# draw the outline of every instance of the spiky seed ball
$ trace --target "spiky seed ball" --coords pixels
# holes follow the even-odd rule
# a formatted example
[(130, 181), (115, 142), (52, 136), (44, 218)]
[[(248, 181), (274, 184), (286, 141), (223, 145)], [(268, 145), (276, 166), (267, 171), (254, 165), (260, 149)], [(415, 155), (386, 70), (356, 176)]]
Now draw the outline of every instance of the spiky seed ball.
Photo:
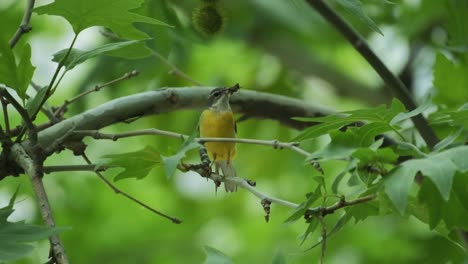
[(215, 5), (203, 5), (194, 9), (192, 15), (192, 21), (194, 25), (196, 30), (207, 35), (214, 35), (222, 31), (223, 27), (224, 27), (225, 19), (223, 15), (221, 10)]

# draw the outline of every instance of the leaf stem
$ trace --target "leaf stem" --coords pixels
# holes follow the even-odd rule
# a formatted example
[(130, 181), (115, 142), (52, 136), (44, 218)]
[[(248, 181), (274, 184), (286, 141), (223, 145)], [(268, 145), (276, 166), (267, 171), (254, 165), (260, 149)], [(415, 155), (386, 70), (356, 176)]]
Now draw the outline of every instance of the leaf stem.
[(53, 93), (52, 86), (53, 88), (56, 79), (60, 71), (64, 65), (69, 56), (79, 34), (75, 34), (75, 35), (65, 55), (59, 63), (49, 84), (47, 88), (46, 95), (42, 101), (38, 106), (36, 110), (35, 108), (32, 115), (32, 120), (36, 120), (35, 119), (42, 106), (48, 99)]

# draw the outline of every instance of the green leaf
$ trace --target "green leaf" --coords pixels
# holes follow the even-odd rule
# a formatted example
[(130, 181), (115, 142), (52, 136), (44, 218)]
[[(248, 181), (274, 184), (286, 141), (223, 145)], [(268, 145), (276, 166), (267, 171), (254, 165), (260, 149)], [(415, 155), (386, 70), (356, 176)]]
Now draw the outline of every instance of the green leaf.
[(317, 122), (320, 124), (313, 125), (305, 130), (293, 139), (290, 141), (302, 141), (308, 139), (313, 138), (338, 130), (344, 126), (358, 122), (366, 121), (370, 123), (377, 123), (380, 125), (371, 125), (376, 127), (366, 127), (368, 129), (372, 132), (372, 128), (377, 130), (378, 129), (385, 131), (393, 128), (388, 125), (395, 116), (400, 113), (405, 111), (403, 104), (396, 99), (394, 99), (390, 108), (387, 108), (384, 104), (374, 108), (361, 109), (339, 113), (323, 117), (309, 118), (294, 118), (297, 120), (309, 122)]
[(44, 86), (39, 90), (33, 98), (30, 98), (27, 102), (26, 107), (27, 113), (28, 111), (29, 116), (32, 116), (36, 110), (37, 109), (38, 109), (41, 103), (45, 97), (47, 93), (47, 86)]
[(12, 51), (6, 41), (0, 40), (0, 82), (13, 89), (14, 89), (23, 101), (26, 99), (26, 91), (31, 81), (35, 68), (30, 62), (31, 52), (31, 48), (27, 43), (22, 51), (20, 59), (18, 65), (16, 63), (15, 57)]
[(134, 27), (134, 23), (138, 22), (156, 25), (162, 25), (169, 26), (161, 21), (128, 11), (137, 8), (143, 3), (143, 0), (83, 0), (77, 1), (57, 0), (53, 3), (35, 8), (34, 11), (39, 14), (45, 14), (63, 16), (71, 25), (76, 35), (85, 29), (94, 26), (102, 26), (110, 29), (121, 38), (126, 39), (146, 39), (148, 36)]
[(315, 217), (313, 217), (310, 221), (308, 226), (305, 232), (302, 236), (302, 240), (300, 244), (302, 245), (309, 237), (315, 230), (318, 227), (319, 223), (318, 219)]
[(7, 219), (13, 212), (13, 206), (18, 192), (18, 188), (7, 206), (0, 209), (0, 261), (13, 261), (24, 257), (33, 251), (33, 246), (24, 243), (28, 242), (32, 242), (41, 240), (65, 230), (67, 228), (52, 228), (28, 224), (22, 222), (8, 222)]
[[(429, 181), (427, 181), (422, 184), (418, 197), (421, 203), (425, 204), (429, 214), (429, 224), (431, 229), (435, 228), (442, 219), (448, 229), (450, 229), (455, 227), (464, 229), (468, 229), (468, 223), (466, 220), (468, 217), (468, 211), (462, 200), (460, 200), (458, 195), (452, 192), (449, 200), (444, 200), (439, 194), (437, 189), (433, 183)], [(466, 183), (466, 175), (465, 176), (464, 183)], [(466, 194), (464, 194), (465, 198)]]
[(446, 21), (447, 25), (446, 29), (447, 29), (449, 37), (449, 45), (453, 48), (457, 49), (461, 49), (465, 51), (468, 49), (468, 37), (466, 33), (468, 30), (468, 18), (466, 15), (466, 10), (468, 10), (468, 4), (466, 1), (454, 0), (447, 0), (447, 6), (448, 14), (450, 18)]
[(443, 111), (435, 112), (434, 114), (430, 115), (430, 119), (431, 124), (446, 125), (463, 128), (464, 130), (468, 130), (468, 103), (467, 103), (463, 105), (458, 109), (454, 111)]
[[(331, 142), (321, 150), (315, 152), (308, 157), (307, 160), (321, 160), (340, 159), (347, 158), (360, 148), (367, 148), (373, 144), (377, 135), (392, 129), (388, 124), (378, 122), (366, 124), (361, 127), (348, 127), (345, 132), (339, 131), (330, 131)], [(381, 145), (383, 141), (379, 140), (379, 145)]]
[(468, 171), (468, 162), (466, 158), (468, 155), (468, 146), (461, 146), (438, 153), (433, 153), (426, 158), (409, 160), (402, 163), (388, 174), (385, 181), (385, 190), (387, 194), (401, 214), (403, 214), (405, 210), (408, 195), (410, 187), (417, 172), (421, 172), (425, 177), (429, 178), (433, 182), (445, 201), (449, 199), (452, 186), (453, 178), (456, 172), (464, 172)]
[(368, 201), (368, 202), (356, 204), (345, 208), (346, 213), (353, 217), (355, 219), (355, 223), (357, 223), (360, 221), (364, 220), (370, 216), (375, 216), (379, 215), (379, 206), (378, 201)]
[(344, 177), (349, 172), (357, 167), (358, 161), (357, 159), (351, 159), (344, 170), (336, 176), (332, 184), (331, 189), (334, 194), (337, 194), (338, 192), (338, 188), (341, 181)]
[(462, 127), (455, 132), (445, 138), (439, 142), (434, 146), (433, 150), (437, 152), (442, 150), (444, 149), (454, 142), (461, 134), (464, 130)]
[(162, 156), (162, 159), (164, 163), (165, 171), (166, 176), (168, 179), (172, 177), (176, 170), (180, 162), (185, 156), (187, 152), (193, 149), (198, 148), (201, 146), (198, 142), (192, 141), (186, 141), (181, 148), (177, 153), (171, 156)]
[[(327, 233), (327, 239), (328, 239), (333, 235), (337, 233), (343, 227), (353, 218), (349, 215), (347, 214), (343, 214), (338, 220), (335, 225), (330, 232)], [(316, 247), (322, 243), (323, 242), (319, 241), (307, 249), (306, 251), (308, 251)]]
[(17, 90), (18, 94), (23, 100), (23, 102), (26, 98), (26, 91), (30, 83), (35, 70), (35, 68), (31, 63), (31, 48), (29, 44), (26, 44), (22, 52), (20, 60), (17, 69), (17, 77), (18, 83)]
[(467, 90), (468, 84), (468, 66), (462, 62), (456, 63), (451, 61), (443, 55), (439, 53), (436, 58), (433, 75), (434, 75), (433, 85), (437, 90), (434, 100), (436, 103), (443, 104), (449, 107), (457, 107), (468, 102), (468, 94)]
[(362, 8), (362, 4), (361, 1), (357, 0), (336, 0), (337, 4), (338, 3), (342, 6), (351, 14), (358, 17), (366, 26), (382, 35), (383, 37), (383, 33), (380, 30), (376, 24), (371, 18), (366, 15)]
[(426, 110), (431, 106), (431, 101), (429, 95), (423, 102), (423, 103), (413, 110), (405, 113), (400, 113), (398, 114), (390, 121), (390, 125), (395, 125), (400, 122), (420, 114)]
[[(140, 43), (144, 42), (144, 40), (131, 40), (127, 41), (117, 42), (105, 44), (101, 46), (88, 51), (84, 51), (77, 49), (72, 49), (67, 60), (64, 64), (67, 70), (70, 70), (89, 59), (96, 57), (102, 54), (107, 54), (112, 51), (116, 51), (124, 48), (130, 46)], [(58, 63), (64, 58), (68, 51), (68, 49), (63, 49), (53, 55), (53, 61)], [(150, 55), (150, 52), (147, 54)]]
[(320, 189), (314, 193), (308, 193), (307, 196), (307, 200), (301, 203), (298, 207), (294, 209), (293, 213), (284, 221), (285, 224), (294, 222), (303, 217), (307, 209), (309, 209), (312, 204), (319, 198), (321, 197), (320, 193), (319, 192)]
[(231, 264), (233, 263), (231, 259), (226, 255), (220, 251), (214, 248), (207, 246), (205, 246), (205, 249), (207, 253), (207, 256), (204, 262), (204, 264)]
[(115, 181), (127, 178), (132, 178), (141, 179), (145, 177), (149, 174), (151, 170), (157, 166), (161, 165), (161, 158), (160, 154), (157, 150), (147, 145), (144, 149), (138, 151), (116, 154), (106, 155), (101, 158), (105, 159), (100, 163), (106, 165), (123, 168), (124, 170), (115, 176)]
[(404, 166), (402, 162), (402, 166), (398, 167), (391, 171), (385, 178), (385, 191), (388, 196), (400, 213), (403, 215), (405, 211), (407, 202), (407, 198), (410, 190), (411, 184), (413, 183), (416, 171), (413, 167), (409, 166)]

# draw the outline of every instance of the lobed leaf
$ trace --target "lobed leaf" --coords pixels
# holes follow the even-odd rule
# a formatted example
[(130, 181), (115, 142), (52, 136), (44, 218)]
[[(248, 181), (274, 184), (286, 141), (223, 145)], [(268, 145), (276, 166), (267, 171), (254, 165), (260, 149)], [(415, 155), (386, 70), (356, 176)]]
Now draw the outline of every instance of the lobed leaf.
[(402, 163), (388, 174), (385, 181), (385, 190), (387, 194), (402, 215), (405, 210), (408, 196), (411, 185), (417, 172), (421, 172), (423, 176), (427, 177), (432, 181), (442, 197), (445, 201), (449, 201), (454, 176), (456, 172), (464, 172), (468, 171), (468, 162), (466, 158), (468, 155), (468, 146), (461, 146), (437, 153), (433, 153), (425, 158), (409, 160)]
[(100, 163), (103, 164), (117, 167), (125, 169), (115, 176), (115, 181), (127, 178), (132, 178), (141, 179), (147, 176), (151, 171), (153, 169), (161, 164), (161, 155), (157, 150), (147, 145), (144, 149), (137, 151), (118, 154), (114, 154), (106, 155), (101, 158), (105, 159)]
[(149, 38), (146, 34), (138, 30), (134, 27), (134, 23), (138, 22), (143, 23), (168, 26), (167, 24), (159, 20), (137, 14), (129, 11), (140, 7), (144, 0), (82, 0), (78, 1), (58, 0), (54, 2), (34, 9), (37, 14), (46, 14), (60, 16), (64, 17), (71, 25), (76, 35), (87, 28), (94, 26), (102, 26), (110, 29), (121, 38), (128, 39), (137, 39), (139, 40)]

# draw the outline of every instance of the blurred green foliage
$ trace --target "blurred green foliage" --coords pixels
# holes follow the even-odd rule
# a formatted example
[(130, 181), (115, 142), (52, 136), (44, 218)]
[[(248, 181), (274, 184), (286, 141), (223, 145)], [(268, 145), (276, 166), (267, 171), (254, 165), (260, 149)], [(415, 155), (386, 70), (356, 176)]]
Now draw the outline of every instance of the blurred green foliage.
[[(404, 110), (394, 105), (382, 82), (365, 61), (330, 25), (303, 1), (236, 1), (218, 0), (217, 5), (227, 18), (223, 31), (212, 37), (199, 34), (192, 23), (192, 12), (204, 1), (169, 1), (163, 0), (127, 1), (121, 6), (113, 6), (113, 1), (56, 1), (57, 6), (39, 8), (32, 16), (32, 31), (24, 35), (13, 51), (16, 61), (22, 61), (30, 45), (33, 64), (36, 68), (32, 80), (42, 87), (49, 83), (57, 64), (53, 62), (53, 55), (69, 47), (75, 32), (80, 32), (75, 47), (92, 55), (67, 73), (48, 105), (58, 105), (84, 91), (119, 77), (134, 69), (140, 72), (139, 76), (104, 89), (70, 105), (66, 117), (77, 114), (115, 98), (152, 89), (193, 85), (170, 72), (169, 68), (154, 56), (140, 58), (141, 46), (104, 54), (103, 46), (115, 48), (122, 39), (146, 39), (147, 45), (196, 80), (208, 86), (224, 86), (240, 83), (243, 88), (298, 98), (313, 104), (321, 104), (342, 111), (366, 108), (366, 113), (380, 111), (393, 117)], [(468, 214), (466, 163), (460, 157), (455, 165), (438, 159), (450, 150), (395, 167), (396, 156), (417, 155), (412, 147), (426, 151), (408, 121), (402, 124), (401, 136), (408, 141), (393, 148), (377, 148), (372, 136), (390, 129), (391, 118), (372, 120), (360, 117), (317, 133), (318, 125), (301, 132), (282, 126), (277, 121), (248, 119), (238, 124), (238, 136), (244, 138), (289, 140), (300, 139), (306, 150), (328, 155), (321, 164), (325, 173), (323, 177), (294, 152), (253, 145), (237, 144), (238, 155), (234, 163), (240, 176), (255, 180), (259, 189), (271, 195), (298, 203), (304, 202), (319, 206), (326, 200), (328, 205), (339, 200), (339, 195), (354, 198), (382, 189), (382, 180), (374, 185), (375, 175), (369, 172), (369, 163), (383, 175), (391, 169), (403, 179), (404, 198), (398, 184), (389, 193), (378, 192), (378, 198), (372, 202), (338, 210), (324, 218), (328, 230), (332, 230), (344, 214), (343, 226), (327, 239), (326, 263), (460, 263), (467, 260), (466, 251), (457, 244), (461, 242), (454, 227), (465, 227)], [(112, 191), (91, 172), (63, 172), (46, 175), (44, 181), (58, 226), (73, 227), (60, 235), (72, 263), (218, 263), (317, 263), (321, 254), (320, 246), (307, 250), (320, 240), (320, 226), (315, 222), (307, 223), (296, 215), (296, 222), (284, 223), (294, 211), (272, 203), (270, 221), (266, 223), (260, 201), (244, 189), (232, 194), (216, 191), (213, 184), (193, 173), (177, 173), (170, 179), (166, 178), (167, 166), (148, 166), (145, 171), (146, 177), (113, 168), (104, 174), (108, 179), (125, 178), (115, 183), (118, 187), (159, 210), (182, 219), (184, 223), (176, 225), (151, 213)], [(439, 136), (444, 137), (462, 129), (445, 146), (461, 144), (467, 138), (466, 105), (468, 93), (467, 18), (462, 11), (467, 4), (462, 0), (426, 1), (375, 1), (351, 1), (361, 15), (356, 15), (344, 1), (331, 1), (332, 6), (367, 39), (372, 47), (400, 77), (421, 102), (427, 93), (435, 94), (433, 101), (440, 111), (431, 114), (430, 120)], [(117, 142), (86, 139), (88, 157), (95, 162), (106, 156), (121, 158), (120, 154), (148, 148), (169, 157), (180, 149), (182, 141), (159, 136), (145, 136), (122, 139)], [(128, 124), (120, 123), (104, 129), (108, 134), (153, 127), (190, 135), (198, 122), (199, 111), (179, 111), (143, 118)], [(35, 198), (26, 176), (4, 178), (0, 184), (0, 202), (7, 204), (17, 186), (21, 184), (20, 195), (24, 201), (16, 204), (16, 209), (29, 223), (42, 224), (39, 210), (34, 210)], [(0, 3), (0, 39), (9, 39), (21, 23), (24, 2), (11, 0)], [(436, 167), (431, 175), (445, 173), (440, 164), (449, 166), (453, 177), (439, 184), (426, 178), (419, 189), (400, 172), (408, 168), (414, 176), (418, 168), (406, 166), (419, 162)], [(35, 251), (15, 264), (45, 263), (49, 248), (46, 241), (35, 243)], [(65, 151), (47, 159), (45, 165), (84, 164), (83, 160)], [(379, 126), (337, 131), (342, 125), (363, 120), (376, 122)], [(71, 10), (99, 8), (92, 20), (84, 20)], [(403, 199), (408, 208), (404, 217), (397, 213)], [(303, 235), (309, 226), (316, 228), (301, 245)], [(198, 160), (196, 151), (187, 152), (187, 161)], [(13, 114), (10, 119), (11, 124), (21, 124), (21, 118)], [(147, 162), (126, 160), (128, 168)], [(65, 15), (72, 24), (61, 18), (37, 13)], [(45, 122), (47, 118), (39, 114), (38, 123)], [(31, 88), (26, 93), (31, 96), (35, 94)], [(365, 138), (366, 144), (354, 144)], [(321, 200), (310, 194), (322, 194)], [(156, 25), (161, 21), (172, 26)], [(375, 32), (377, 26), (384, 36)], [(324, 119), (339, 119), (333, 115)], [(376, 106), (384, 102), (388, 107)], [(108, 27), (96, 29), (94, 25)]]

